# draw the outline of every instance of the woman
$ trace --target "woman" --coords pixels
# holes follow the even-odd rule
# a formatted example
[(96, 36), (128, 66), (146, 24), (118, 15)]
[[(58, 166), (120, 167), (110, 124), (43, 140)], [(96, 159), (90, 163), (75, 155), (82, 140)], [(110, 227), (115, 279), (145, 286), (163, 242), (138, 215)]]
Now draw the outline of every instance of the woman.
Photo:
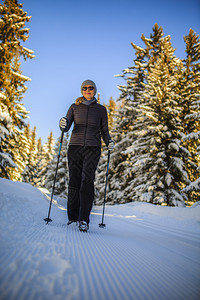
[(60, 128), (66, 132), (69, 130), (74, 121), (74, 126), (69, 143), (68, 154), (69, 177), (68, 200), (67, 204), (68, 220), (69, 218), (68, 225), (74, 222), (79, 222), (79, 231), (87, 231), (89, 228), (89, 218), (93, 203), (94, 197), (94, 186), (95, 172), (100, 158), (101, 150), (101, 135), (109, 150), (113, 150), (114, 144), (109, 135), (107, 112), (105, 107), (97, 103), (95, 96), (97, 89), (95, 83), (90, 80), (85, 80), (81, 86), (81, 92), (83, 96), (76, 99), (75, 103), (71, 105), (65, 117), (60, 120)]

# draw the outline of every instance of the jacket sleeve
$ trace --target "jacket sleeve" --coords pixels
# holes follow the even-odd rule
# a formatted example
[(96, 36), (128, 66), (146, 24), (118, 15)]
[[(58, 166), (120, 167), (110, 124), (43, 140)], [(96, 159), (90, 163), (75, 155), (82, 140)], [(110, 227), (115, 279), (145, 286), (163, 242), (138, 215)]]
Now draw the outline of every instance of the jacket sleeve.
[(69, 130), (74, 120), (73, 107), (72, 105), (71, 105), (66, 115), (67, 121), (68, 119), (68, 123), (67, 132)]
[(107, 147), (110, 139), (111, 140), (110, 134), (109, 133), (108, 124), (108, 120), (107, 111), (105, 107), (103, 105), (103, 111), (101, 123), (101, 134), (104, 141), (106, 145)]
[[(73, 120), (73, 110), (72, 105), (71, 105), (65, 117), (67, 120), (67, 125), (64, 129), (60, 127), (61, 132), (63, 129), (65, 133), (66, 132), (70, 129), (70, 128), (72, 124)], [(61, 117), (60, 121), (63, 119)], [(60, 124), (60, 122), (58, 123)]]

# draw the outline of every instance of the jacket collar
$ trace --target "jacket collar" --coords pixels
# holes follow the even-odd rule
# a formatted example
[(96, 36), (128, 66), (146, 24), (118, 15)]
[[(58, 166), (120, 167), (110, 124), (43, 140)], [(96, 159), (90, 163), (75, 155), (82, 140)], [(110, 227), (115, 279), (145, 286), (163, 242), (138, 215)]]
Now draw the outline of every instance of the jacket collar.
[(94, 98), (90, 100), (85, 100), (87, 99), (83, 98), (83, 102), (81, 102), (85, 105), (90, 105), (97, 102), (97, 100), (94, 96)]

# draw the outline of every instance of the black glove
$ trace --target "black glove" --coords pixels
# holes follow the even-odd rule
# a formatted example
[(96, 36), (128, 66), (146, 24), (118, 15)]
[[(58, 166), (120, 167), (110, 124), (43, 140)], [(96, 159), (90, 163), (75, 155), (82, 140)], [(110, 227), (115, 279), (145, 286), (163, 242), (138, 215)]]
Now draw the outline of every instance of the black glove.
[(68, 125), (68, 119), (66, 117), (62, 117), (59, 122), (60, 129), (63, 130), (63, 128), (66, 132)]

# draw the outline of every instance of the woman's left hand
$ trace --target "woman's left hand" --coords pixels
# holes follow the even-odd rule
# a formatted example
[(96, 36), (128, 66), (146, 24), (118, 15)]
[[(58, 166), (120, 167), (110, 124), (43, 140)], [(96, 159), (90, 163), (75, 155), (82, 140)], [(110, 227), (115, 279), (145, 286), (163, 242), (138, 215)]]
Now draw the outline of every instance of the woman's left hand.
[(108, 150), (111, 151), (114, 149), (114, 145), (115, 145), (113, 140), (109, 140), (108, 146)]

